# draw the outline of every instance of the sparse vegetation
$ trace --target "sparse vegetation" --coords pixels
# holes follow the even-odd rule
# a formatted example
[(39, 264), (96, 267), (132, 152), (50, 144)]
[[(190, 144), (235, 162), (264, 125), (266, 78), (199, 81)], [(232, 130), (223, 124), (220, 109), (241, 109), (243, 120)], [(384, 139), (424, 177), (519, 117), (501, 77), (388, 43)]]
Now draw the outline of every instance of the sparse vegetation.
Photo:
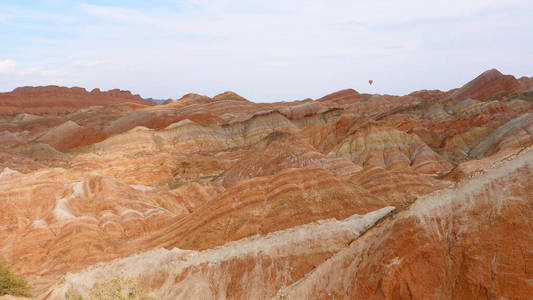
[(449, 171), (444, 171), (440, 172), (436, 175), (432, 176), (436, 179), (440, 179), (444, 178), (448, 173), (449, 175)]
[(22, 278), (17, 277), (11, 272), (10, 267), (7, 263), (0, 262), (0, 296), (7, 295), (20, 296), (24, 296), (26, 297), (31, 296), (29, 291), (29, 287), (27, 282)]
[(64, 295), (66, 300), (155, 300), (155, 298), (146, 294), (137, 284), (134, 279), (121, 277), (115, 277), (115, 278), (98, 283), (92, 288), (87, 298), (83, 297), (78, 291), (73, 288), (69, 289)]
[(69, 289), (65, 294), (65, 299), (68, 300), (84, 300), (84, 299), (77, 291), (73, 289)]
[(177, 181), (175, 181), (173, 182), (168, 183), (169, 187), (169, 189), (176, 189), (182, 186), (187, 183), (189, 182)]
[(290, 135), (289, 133), (280, 131), (274, 131), (265, 137), (265, 139), (267, 142), (267, 144), (270, 144), (275, 141)]
[(172, 182), (168, 182), (168, 185), (169, 189), (176, 189), (186, 184), (191, 183), (199, 183), (207, 181), (214, 181), (218, 179), (222, 173), (221, 173), (217, 175), (212, 175), (200, 176), (199, 178), (193, 179), (186, 181), (180, 181), (176, 180)]

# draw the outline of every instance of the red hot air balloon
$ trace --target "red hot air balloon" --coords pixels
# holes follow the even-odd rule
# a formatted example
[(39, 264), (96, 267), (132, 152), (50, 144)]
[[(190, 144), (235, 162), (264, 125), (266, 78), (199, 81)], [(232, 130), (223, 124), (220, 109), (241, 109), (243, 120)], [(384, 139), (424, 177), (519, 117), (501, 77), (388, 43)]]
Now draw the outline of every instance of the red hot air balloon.
[(373, 80), (370, 80), (368, 81), (371, 86), (373, 84)]

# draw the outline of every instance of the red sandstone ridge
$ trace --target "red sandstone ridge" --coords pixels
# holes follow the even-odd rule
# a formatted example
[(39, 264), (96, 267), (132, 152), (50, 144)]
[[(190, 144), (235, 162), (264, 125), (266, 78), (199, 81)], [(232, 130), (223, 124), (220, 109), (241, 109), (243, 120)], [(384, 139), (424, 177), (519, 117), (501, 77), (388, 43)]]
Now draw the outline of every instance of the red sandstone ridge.
[(48, 144), (59, 150), (64, 150), (92, 144), (105, 139), (105, 134), (98, 130), (81, 126), (72, 121), (68, 121), (50, 130), (40, 137), (37, 141)]
[(248, 102), (250, 100), (248, 100), (241, 96), (235, 93), (230, 91), (226, 91), (226, 92), (216, 95), (213, 99), (215, 101), (229, 100), (244, 101)]
[(371, 95), (365, 94), (361, 94), (356, 91), (352, 89), (345, 89), (330, 94), (323, 97), (317, 100), (317, 101), (324, 102), (330, 102), (342, 105), (343, 104), (347, 103), (351, 103), (354, 101), (361, 100)]
[(190, 93), (181, 97), (180, 99), (176, 100), (167, 100), (162, 106), (182, 107), (190, 105), (199, 104), (205, 104), (213, 101), (212, 99), (206, 96), (201, 95), (192, 93)]
[(458, 100), (461, 100), (466, 98), (470, 98), (478, 100), (484, 100), (491, 97), (518, 93), (521, 89), (520, 83), (513, 75), (504, 75), (494, 68), (483, 73), (453, 93), (453, 97)]
[(531, 230), (532, 210), (533, 100), (527, 91), (528, 78), (521, 78), (518, 92), (515, 78), (491, 69), (460, 89), (446, 91), (422, 90), (403, 96), (361, 94), (349, 88), (314, 100), (255, 104), (230, 91), (211, 98), (191, 93), (161, 105), (148, 106), (140, 97), (120, 90), (105, 92), (54, 87), (22, 88), (0, 96), (0, 260), (10, 263), (15, 274), (28, 280), (35, 299), (96, 298), (109, 283), (122, 285), (125, 299), (130, 287), (156, 299), (530, 299), (533, 276)]
[(525, 91), (533, 89), (533, 77), (528, 77), (524, 76), (518, 79), (519, 83), (520, 82), (522, 92), (523, 91)]
[(83, 88), (75, 87), (71, 88), (55, 86), (39, 86), (37, 87), (23, 87), (17, 88), (10, 92), (4, 93), (0, 93), (0, 106), (1, 112), (15, 111), (19, 111), (23, 109), (32, 109), (36, 110), (40, 108), (43, 111), (54, 108), (61, 112), (61, 108), (70, 109), (99, 105), (110, 105), (128, 102), (146, 105), (152, 105), (156, 102), (145, 100), (138, 95), (134, 95), (128, 91), (124, 91), (117, 89), (101, 92), (98, 88), (89, 92)]

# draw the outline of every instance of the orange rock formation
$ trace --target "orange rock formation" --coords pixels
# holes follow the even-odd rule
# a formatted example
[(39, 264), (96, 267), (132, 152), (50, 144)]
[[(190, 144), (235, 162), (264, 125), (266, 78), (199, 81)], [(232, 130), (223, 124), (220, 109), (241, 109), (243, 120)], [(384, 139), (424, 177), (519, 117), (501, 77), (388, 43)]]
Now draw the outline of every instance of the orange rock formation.
[(533, 271), (531, 228), (533, 200), (533, 98), (529, 97), (530, 77), (518, 79), (491, 69), (458, 89), (448, 91), (424, 90), (401, 96), (363, 94), (347, 89), (319, 98), (292, 102), (254, 103), (230, 91), (212, 97), (190, 94), (158, 106), (126, 91), (90, 92), (80, 88), (27, 87), (0, 94), (0, 260), (10, 262), (15, 273), (28, 279), (36, 299), (63, 299), (68, 291), (89, 297), (102, 282), (121, 276), (131, 279), (147, 294), (160, 299), (530, 299)]

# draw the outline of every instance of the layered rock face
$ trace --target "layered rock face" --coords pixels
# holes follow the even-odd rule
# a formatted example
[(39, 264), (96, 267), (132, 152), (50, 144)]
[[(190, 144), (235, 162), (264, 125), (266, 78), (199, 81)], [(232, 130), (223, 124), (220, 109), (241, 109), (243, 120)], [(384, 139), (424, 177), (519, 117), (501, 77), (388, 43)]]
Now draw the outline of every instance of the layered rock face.
[(531, 295), (530, 232), (532, 189), (533, 103), (528, 96), (529, 78), (518, 79), (491, 69), (459, 89), (448, 91), (424, 90), (401, 96), (361, 94), (353, 90), (343, 90), (315, 100), (309, 99), (291, 102), (256, 103), (230, 91), (212, 97), (190, 94), (157, 106), (129, 93), (117, 90), (105, 92), (53, 87), (23, 88), (0, 95), (0, 260), (9, 262), (17, 275), (27, 278), (37, 299), (64, 299), (66, 294), (92, 298), (111, 282), (158, 299), (527, 299)]
[(103, 92), (98, 89), (95, 89), (89, 92), (82, 88), (75, 87), (73, 88), (68, 88), (56, 86), (42, 86), (38, 87), (22, 87), (6, 93), (0, 93), (0, 106), (3, 112), (9, 112), (9, 109), (23, 108), (29, 110), (36, 108), (43, 108), (43, 112), (47, 108), (58, 109), (58, 112), (65, 111), (60, 108), (68, 109), (99, 105), (108, 105), (128, 102), (146, 105), (152, 105), (156, 103), (145, 100), (138, 95), (133, 95), (128, 91), (123, 91), (117, 89)]
[(531, 150), (473, 178), (459, 183), (456, 187), (436, 192), (424, 197), (373, 229), (318, 267), (306, 277), (290, 286), (283, 289), (277, 294), (277, 299), (348, 299), (353, 298), (372, 299), (529, 299), (533, 293), (533, 288), (530, 283), (533, 261), (530, 250), (533, 245), (533, 233), (529, 223), (533, 216), (532, 203), (533, 153)]
[(340, 221), (330, 219), (315, 223), (299, 226), (286, 230), (236, 241), (215, 249), (202, 251), (184, 250), (176, 248), (170, 250), (158, 249), (138, 255), (114, 261), (104, 265), (88, 269), (80, 273), (69, 275), (60, 283), (53, 287), (52, 292), (43, 299), (62, 299), (64, 294), (74, 288), (81, 294), (89, 294), (93, 285), (103, 279), (123, 274), (144, 278), (143, 285), (148, 286), (153, 294), (158, 295), (158, 299), (268, 299), (276, 295), (279, 288), (294, 282), (335, 253), (344, 248), (352, 241), (395, 208), (386, 207), (365, 215), (354, 215), (344, 220)]
[(493, 69), (485, 72), (456, 91), (453, 95), (456, 99), (461, 99), (470, 98), (478, 100), (483, 100), (493, 96), (501, 96), (501, 95), (517, 93), (522, 89), (519, 81), (511, 75), (504, 75), (495, 69)]

